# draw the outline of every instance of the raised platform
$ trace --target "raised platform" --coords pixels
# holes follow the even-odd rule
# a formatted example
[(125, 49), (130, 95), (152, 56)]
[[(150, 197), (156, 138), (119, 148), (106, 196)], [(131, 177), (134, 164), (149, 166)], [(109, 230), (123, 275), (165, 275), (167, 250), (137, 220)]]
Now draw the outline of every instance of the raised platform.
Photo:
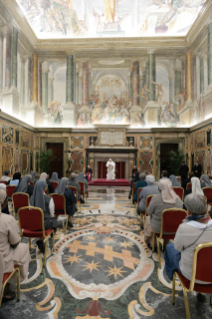
[(129, 181), (125, 179), (105, 180), (107, 179), (98, 179), (91, 181), (89, 184), (89, 186), (130, 186), (130, 181)]

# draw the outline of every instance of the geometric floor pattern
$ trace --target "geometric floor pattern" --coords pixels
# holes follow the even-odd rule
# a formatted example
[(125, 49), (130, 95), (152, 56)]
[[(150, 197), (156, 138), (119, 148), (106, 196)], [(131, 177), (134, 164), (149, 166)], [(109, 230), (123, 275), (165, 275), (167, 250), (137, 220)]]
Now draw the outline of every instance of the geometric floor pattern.
[[(6, 304), (2, 304), (2, 310), (8, 319), (47, 319), (52, 318), (77, 319), (81, 318), (92, 319), (106, 318), (111, 319), (139, 319), (149, 317), (153, 319), (164, 319), (168, 318), (179, 319), (186, 318), (182, 289), (178, 284), (176, 288), (176, 303), (173, 307), (171, 300), (171, 283), (168, 279), (164, 270), (164, 263), (162, 259), (162, 267), (158, 270), (158, 258), (157, 253), (152, 253), (143, 241), (143, 233), (139, 225), (139, 219), (129, 201), (128, 196), (129, 189), (125, 187), (120, 188), (108, 187), (90, 187), (89, 198), (86, 204), (82, 205), (80, 212), (73, 220), (74, 228), (68, 230), (66, 235), (61, 227), (56, 234), (55, 252), (51, 251), (51, 239), (48, 248), (48, 256), (45, 268), (42, 268), (42, 256), (38, 251), (34, 240), (32, 244), (31, 261), (28, 280), (21, 284), (21, 302), (12, 301)], [(209, 296), (207, 296), (207, 302), (203, 304), (198, 302), (194, 292), (189, 297), (189, 306), (192, 319), (208, 319), (212, 317), (212, 308), (209, 304)]]

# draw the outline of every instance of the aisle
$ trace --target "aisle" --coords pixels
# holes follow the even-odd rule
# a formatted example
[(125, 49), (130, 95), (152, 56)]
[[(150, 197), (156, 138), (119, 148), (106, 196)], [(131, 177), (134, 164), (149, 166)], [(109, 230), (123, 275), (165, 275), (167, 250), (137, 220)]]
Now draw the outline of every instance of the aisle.
[[(45, 319), (50, 318), (73, 319), (77, 318), (96, 319), (106, 318), (111, 319), (135, 319), (151, 317), (152, 319), (179, 318), (186, 318), (181, 288), (177, 286), (177, 292), (181, 297), (176, 299), (176, 307), (171, 304), (171, 282), (167, 279), (164, 269), (164, 262), (162, 262), (162, 269), (158, 271), (157, 253), (152, 253), (143, 241), (143, 233), (139, 227), (139, 219), (135, 214), (135, 210), (130, 204), (128, 198), (129, 188), (115, 188), (91, 187), (88, 200), (82, 207), (81, 213), (74, 217), (74, 228), (70, 229), (66, 236), (61, 228), (57, 234), (54, 254), (49, 250), (49, 256), (45, 270), (41, 268), (41, 257), (38, 253), (34, 240), (32, 255), (35, 260), (31, 261), (29, 279), (22, 285), (21, 300), (18, 304), (14, 301), (7, 304), (3, 304), (2, 308), (8, 318), (17, 319), (40, 318)], [(198, 303), (194, 295), (189, 295), (189, 302), (192, 319), (211, 317), (211, 309), (209, 305), (209, 301), (205, 304)]]

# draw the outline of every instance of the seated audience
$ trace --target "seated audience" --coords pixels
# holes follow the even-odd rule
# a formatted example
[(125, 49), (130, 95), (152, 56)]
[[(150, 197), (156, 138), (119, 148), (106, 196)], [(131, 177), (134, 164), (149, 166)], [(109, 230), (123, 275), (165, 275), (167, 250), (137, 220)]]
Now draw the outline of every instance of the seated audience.
[(138, 166), (134, 165), (132, 171), (132, 178), (134, 178), (136, 173), (137, 171), (138, 173), (137, 167)]
[[(3, 256), (4, 262), (4, 273), (12, 272), (14, 269), (14, 265), (19, 266), (20, 270), (20, 280), (23, 281), (27, 278), (28, 274), (29, 264), (31, 260), (28, 244), (20, 243), (20, 238), (17, 226), (17, 222), (13, 216), (1, 213), (2, 209), (4, 209), (7, 204), (7, 195), (4, 190), (0, 189), (0, 252)], [(4, 302), (11, 300), (15, 298), (16, 293), (10, 290), (10, 283), (15, 284), (16, 282), (16, 277), (14, 276), (6, 286), (5, 291), (3, 298)], [(3, 272), (0, 268), (0, 273)]]
[(50, 180), (49, 179), (49, 175), (46, 173), (44, 172), (40, 174), (39, 180), (42, 180), (46, 182), (48, 186), (48, 192), (49, 194), (54, 193), (54, 188)]
[[(5, 204), (4, 210), (2, 207), (2, 213), (9, 214), (8, 201), (7, 204)], [(6, 193), (6, 185), (2, 183), (0, 183), (0, 189), (4, 190)]]
[(89, 183), (92, 179), (92, 170), (89, 164), (86, 169), (86, 178)]
[(148, 216), (146, 218), (144, 233), (144, 241), (148, 244), (150, 241), (152, 236), (152, 232), (160, 233), (161, 225), (161, 215), (164, 209), (177, 208), (183, 209), (183, 204), (181, 200), (177, 194), (173, 190), (171, 181), (168, 179), (161, 179), (158, 186), (159, 192), (159, 194), (154, 196), (151, 201), (149, 207), (147, 208), (147, 212)]
[(209, 177), (208, 176), (208, 175), (203, 174), (202, 176), (201, 174), (200, 180), (201, 184), (201, 188), (206, 187), (212, 187), (212, 182), (211, 182)]
[(185, 192), (186, 190), (186, 188), (187, 184), (191, 182), (191, 178), (194, 177), (194, 173), (193, 172), (189, 172), (186, 180), (185, 178), (181, 183), (181, 185), (184, 189)]
[(150, 195), (157, 194), (159, 193), (157, 184), (156, 186), (155, 183), (155, 177), (152, 175), (148, 175), (146, 178), (147, 186), (143, 188), (140, 194), (139, 199), (140, 201), (137, 209), (137, 213), (140, 214), (141, 212), (145, 212), (146, 206), (146, 198)]
[(192, 188), (185, 191), (185, 193), (184, 197), (185, 197), (189, 194), (194, 193), (192, 194), (204, 195), (204, 193), (202, 189), (201, 188), (200, 181), (198, 177), (192, 177), (191, 180)]
[(181, 187), (181, 186), (175, 175), (171, 174), (173, 175), (170, 175), (169, 179), (170, 179), (172, 183), (172, 187)]
[(36, 172), (35, 171), (31, 171), (30, 175), (31, 175), (33, 183), (35, 184), (37, 180), (36, 177)]
[(139, 180), (140, 182), (140, 176), (139, 178), (140, 173), (138, 171), (135, 173), (135, 177), (133, 178), (132, 178), (130, 186), (129, 198), (128, 196), (129, 200), (130, 199), (132, 195), (132, 190), (133, 184), (138, 182)]
[(161, 179), (169, 179), (168, 178), (168, 171), (164, 170), (161, 172), (161, 178), (158, 182), (159, 183)]
[[(187, 208), (188, 212), (188, 216), (179, 227), (177, 231), (175, 236), (174, 243), (169, 243), (166, 247), (164, 256), (166, 273), (170, 280), (172, 280), (174, 270), (178, 270), (185, 277), (189, 280), (191, 280), (192, 273), (193, 257), (193, 253), (195, 249), (198, 245), (203, 243), (212, 242), (212, 221), (210, 217), (207, 213), (207, 206), (204, 198), (202, 195), (194, 194), (192, 193), (185, 198), (185, 204)], [(208, 283), (196, 280), (197, 283), (207, 284)], [(200, 295), (197, 295), (199, 300)]]
[(69, 215), (69, 219), (68, 224), (69, 227), (73, 227), (72, 221), (72, 217), (74, 214), (76, 210), (75, 204), (77, 203), (76, 198), (73, 191), (67, 187), (66, 187), (68, 184), (68, 178), (64, 177), (60, 180), (60, 182), (56, 189), (55, 188), (55, 193), (61, 194), (65, 196), (66, 200), (66, 211)]
[(50, 181), (55, 181), (59, 183), (60, 179), (58, 177), (58, 173), (57, 172), (53, 172), (51, 177)]
[(140, 173), (139, 175), (140, 181), (137, 182), (135, 186), (135, 189), (136, 191), (134, 195), (133, 202), (137, 201), (139, 199), (137, 198), (138, 190), (139, 188), (147, 186), (146, 178), (146, 174), (144, 173)]
[[(36, 182), (33, 192), (33, 194), (30, 200), (30, 205), (36, 207), (40, 208), (43, 210), (44, 216), (44, 220), (45, 230), (47, 230), (51, 228), (54, 228), (55, 234), (58, 226), (57, 218), (54, 215), (55, 211), (55, 207), (53, 199), (49, 196), (45, 194), (45, 190), (46, 190), (48, 186), (45, 181), (41, 180), (40, 180)], [(41, 252), (44, 253), (45, 251), (45, 244), (44, 246), (43, 238), (40, 238), (36, 243)]]
[(10, 172), (11, 171), (7, 170), (4, 172), (4, 176), (1, 177), (0, 181), (4, 181), (8, 182), (11, 178), (10, 176)]
[(32, 179), (31, 175), (25, 175), (22, 179), (19, 185), (16, 189), (15, 192), (19, 192), (26, 193), (30, 196), (32, 196), (33, 192), (34, 186), (33, 186), (29, 184), (32, 180)]
[(76, 181), (84, 182), (85, 186), (85, 192), (88, 196), (88, 183), (86, 179), (85, 180), (84, 176), (82, 172), (80, 173), (79, 174), (76, 179)]
[(20, 172), (16, 172), (13, 176), (13, 180), (12, 178), (9, 182), (8, 181), (9, 185), (13, 185), (18, 186), (21, 180), (21, 173)]
[(78, 182), (76, 180), (77, 175), (74, 173), (72, 173), (70, 177), (69, 183), (68, 184), (69, 186), (73, 186), (77, 188), (78, 194), (78, 201), (79, 199), (81, 203), (84, 203), (84, 201), (80, 194), (80, 186)]

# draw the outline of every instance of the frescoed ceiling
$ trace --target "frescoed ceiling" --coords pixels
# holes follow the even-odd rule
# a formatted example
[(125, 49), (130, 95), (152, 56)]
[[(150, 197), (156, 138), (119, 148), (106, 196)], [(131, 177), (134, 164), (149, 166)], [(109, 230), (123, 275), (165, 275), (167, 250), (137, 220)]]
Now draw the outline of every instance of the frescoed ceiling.
[(128, 37), (151, 36), (181, 36), (186, 35), (196, 18), (206, 0), (16, 0), (20, 6), (31, 26), (38, 38), (90, 38), (113, 37)]

